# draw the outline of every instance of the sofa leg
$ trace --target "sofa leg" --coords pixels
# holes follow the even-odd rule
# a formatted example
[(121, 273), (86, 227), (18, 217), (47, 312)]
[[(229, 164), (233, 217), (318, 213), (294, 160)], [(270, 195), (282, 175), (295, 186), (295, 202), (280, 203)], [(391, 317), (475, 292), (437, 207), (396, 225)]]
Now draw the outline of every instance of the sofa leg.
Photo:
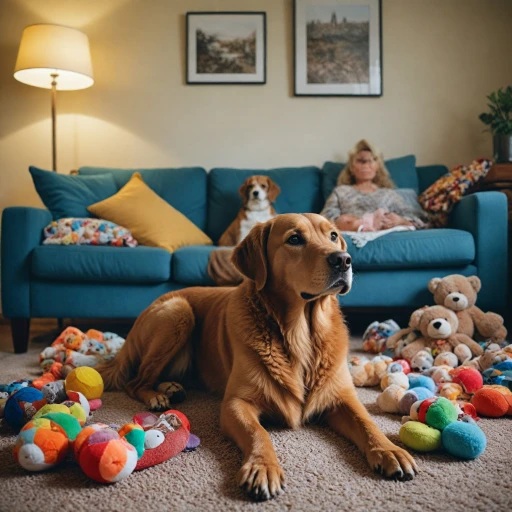
[(14, 348), (14, 352), (18, 354), (27, 352), (28, 346), (30, 326), (30, 318), (11, 318), (11, 327), (13, 344)]

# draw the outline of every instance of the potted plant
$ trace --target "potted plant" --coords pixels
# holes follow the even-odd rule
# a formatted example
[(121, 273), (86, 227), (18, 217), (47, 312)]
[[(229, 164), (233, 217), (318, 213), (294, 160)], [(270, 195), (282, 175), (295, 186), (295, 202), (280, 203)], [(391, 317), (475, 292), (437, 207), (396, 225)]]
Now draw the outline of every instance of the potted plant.
[(485, 125), (489, 126), (489, 130), (493, 135), (493, 147), (494, 159), (498, 162), (512, 162), (512, 85), (505, 88), (501, 88), (487, 96), (490, 112), (480, 114), (479, 118)]

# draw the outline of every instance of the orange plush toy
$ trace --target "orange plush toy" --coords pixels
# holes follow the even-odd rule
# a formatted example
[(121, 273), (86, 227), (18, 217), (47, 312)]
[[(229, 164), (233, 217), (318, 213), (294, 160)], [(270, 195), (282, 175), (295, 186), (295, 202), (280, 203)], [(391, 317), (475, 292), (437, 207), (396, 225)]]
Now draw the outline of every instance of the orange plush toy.
[(497, 385), (487, 385), (476, 391), (471, 400), (477, 412), (483, 416), (494, 417), (500, 417), (506, 415), (512, 416), (512, 391), (503, 386)]

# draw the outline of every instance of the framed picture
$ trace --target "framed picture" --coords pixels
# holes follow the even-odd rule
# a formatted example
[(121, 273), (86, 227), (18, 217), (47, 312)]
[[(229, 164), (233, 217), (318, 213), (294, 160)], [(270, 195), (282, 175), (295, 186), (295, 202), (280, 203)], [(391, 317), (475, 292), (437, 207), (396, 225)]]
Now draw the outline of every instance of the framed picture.
[(266, 84), (266, 12), (188, 12), (187, 17), (187, 84)]
[(382, 96), (382, 41), (381, 0), (294, 0), (294, 95), (299, 96)]

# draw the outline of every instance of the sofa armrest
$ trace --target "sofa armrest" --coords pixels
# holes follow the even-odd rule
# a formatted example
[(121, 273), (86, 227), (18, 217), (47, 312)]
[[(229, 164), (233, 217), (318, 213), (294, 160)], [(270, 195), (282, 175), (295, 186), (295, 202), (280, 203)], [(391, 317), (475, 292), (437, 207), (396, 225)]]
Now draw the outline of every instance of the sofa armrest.
[(2, 215), (1, 250), (1, 278), (2, 308), (4, 316), (8, 318), (30, 318), (30, 270), (32, 250), (41, 243), (44, 227), (51, 223), (52, 217), (48, 210), (29, 207), (9, 207), (4, 210)]
[(485, 311), (490, 310), (503, 313), (506, 307), (507, 283), (507, 228), (508, 216), (506, 195), (500, 192), (491, 191), (471, 194), (463, 198), (460, 202), (456, 204), (449, 218), (449, 227), (468, 231), (473, 235), (475, 242), (477, 273), (482, 282), (482, 288), (478, 295), (478, 301), (477, 305)]

